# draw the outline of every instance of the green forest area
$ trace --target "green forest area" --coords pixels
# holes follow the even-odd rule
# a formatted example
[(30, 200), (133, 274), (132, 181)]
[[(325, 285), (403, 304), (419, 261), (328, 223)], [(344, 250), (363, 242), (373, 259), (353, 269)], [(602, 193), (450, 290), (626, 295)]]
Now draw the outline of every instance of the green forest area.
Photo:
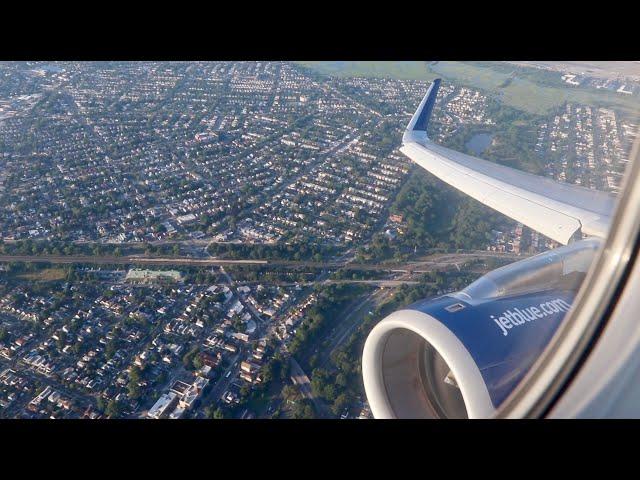
[(390, 213), (403, 215), (403, 233), (393, 240), (383, 233), (376, 234), (369, 245), (358, 249), (356, 261), (379, 261), (389, 259), (397, 261), (405, 260), (415, 254), (420, 254), (433, 249), (447, 251), (484, 249), (490, 237), (490, 231), (511, 220), (506, 217), (483, 205), (471, 198), (461, 194), (437, 179), (419, 167), (415, 167), (396, 197), (390, 208)]

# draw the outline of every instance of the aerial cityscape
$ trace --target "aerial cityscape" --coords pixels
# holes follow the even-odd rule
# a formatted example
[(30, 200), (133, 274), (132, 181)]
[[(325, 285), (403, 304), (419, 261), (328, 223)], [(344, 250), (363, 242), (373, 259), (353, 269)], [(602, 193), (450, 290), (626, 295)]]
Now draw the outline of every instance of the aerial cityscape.
[(640, 76), (625, 71), (606, 76), (594, 66), (523, 62), (409, 62), (401, 68), (386, 62), (2, 62), (0, 70), (0, 418), (248, 419), (253, 418), (371, 419), (362, 381), (360, 360), (367, 333), (384, 316), (415, 301), (458, 290), (495, 268), (558, 246), (556, 242), (454, 190), (419, 168), (399, 151), (403, 131), (433, 78), (443, 76), (429, 133), (435, 142), (488, 160), (564, 182), (618, 194), (638, 125), (638, 113), (631, 105), (640, 97)]

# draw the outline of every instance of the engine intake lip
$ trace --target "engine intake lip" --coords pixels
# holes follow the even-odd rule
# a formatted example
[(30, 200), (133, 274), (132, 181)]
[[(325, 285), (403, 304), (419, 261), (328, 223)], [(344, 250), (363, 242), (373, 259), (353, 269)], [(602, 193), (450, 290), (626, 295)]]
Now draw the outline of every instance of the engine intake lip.
[(364, 346), (362, 368), (365, 391), (374, 417), (382, 419), (409, 418), (441, 418), (441, 412), (432, 408), (428, 393), (425, 388), (423, 362), (430, 347), (439, 355), (451, 371), (459, 387), (468, 418), (488, 418), (494, 414), (495, 409), (480, 371), (470, 354), (459, 339), (442, 323), (430, 315), (414, 310), (400, 310), (391, 314), (375, 326), (370, 333)]

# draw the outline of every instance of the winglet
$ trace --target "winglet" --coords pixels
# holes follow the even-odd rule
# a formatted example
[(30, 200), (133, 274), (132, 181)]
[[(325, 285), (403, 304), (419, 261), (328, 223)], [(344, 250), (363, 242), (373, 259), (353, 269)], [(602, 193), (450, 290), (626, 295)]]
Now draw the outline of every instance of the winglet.
[(422, 132), (426, 132), (427, 128), (436, 99), (441, 80), (438, 78), (433, 81), (427, 92), (408, 125), (405, 132), (419, 131)]

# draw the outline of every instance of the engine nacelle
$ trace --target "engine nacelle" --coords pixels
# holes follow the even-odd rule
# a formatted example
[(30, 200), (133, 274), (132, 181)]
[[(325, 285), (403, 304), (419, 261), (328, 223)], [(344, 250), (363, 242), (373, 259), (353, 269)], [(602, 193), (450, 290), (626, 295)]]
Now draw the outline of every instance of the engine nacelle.
[(362, 367), (365, 389), (372, 412), (376, 418), (485, 418), (491, 416), (522, 379), (547, 345), (570, 308), (601, 241), (588, 239), (517, 262), (489, 273), (459, 292), (417, 302), (386, 317), (371, 330), (364, 347)]

